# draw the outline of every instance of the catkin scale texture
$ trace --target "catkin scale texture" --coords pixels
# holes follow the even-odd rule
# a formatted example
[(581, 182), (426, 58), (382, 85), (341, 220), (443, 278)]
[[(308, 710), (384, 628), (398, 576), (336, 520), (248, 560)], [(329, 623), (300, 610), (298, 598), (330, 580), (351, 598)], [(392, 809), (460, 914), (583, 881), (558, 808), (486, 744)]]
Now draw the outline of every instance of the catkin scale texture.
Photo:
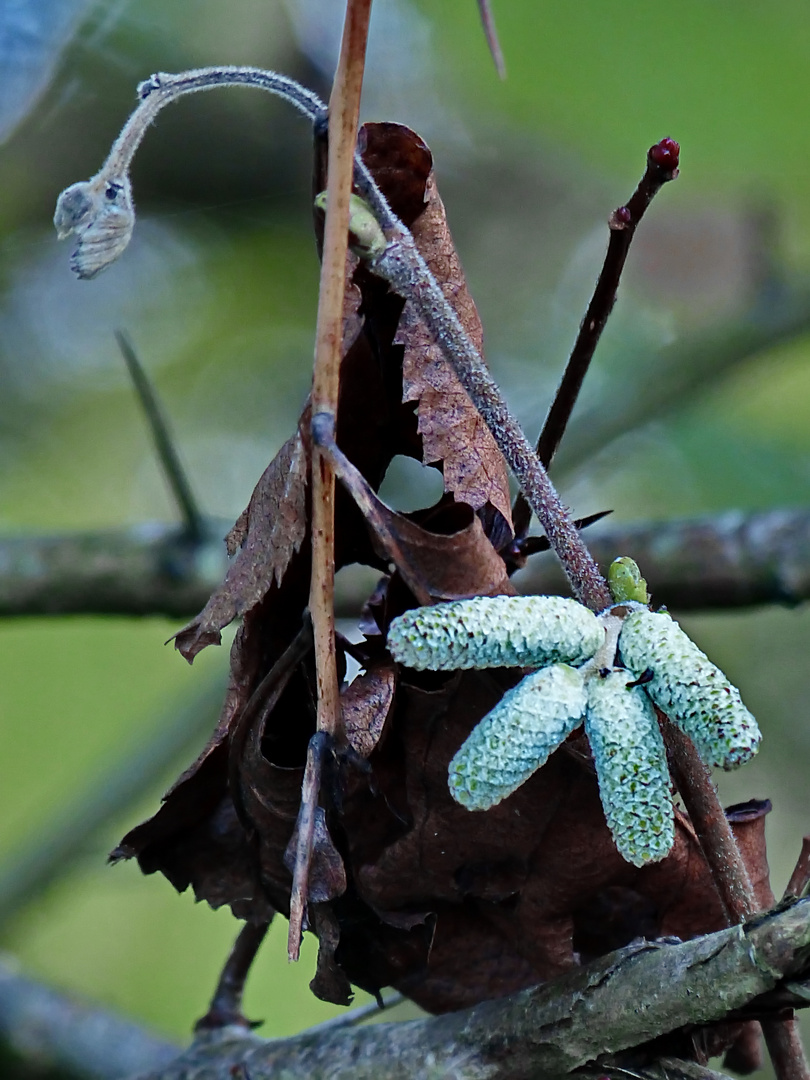
[(738, 691), (668, 614), (638, 611), (628, 616), (623, 623), (619, 645), (624, 664), (637, 674), (650, 668), (652, 677), (645, 687), (653, 701), (692, 739), (702, 758), (709, 765), (732, 769), (748, 761), (757, 752), (761, 735), (755, 719), (742, 702)]
[(451, 796), (468, 810), (485, 810), (497, 804), (515, 791), (539, 768), (582, 720), (587, 700), (583, 675), (576, 669), (564, 664), (556, 664), (528, 675), (499, 702), (476, 726), (450, 763), (448, 780)]
[(605, 816), (618, 851), (630, 863), (640, 866), (663, 859), (671, 850), (674, 839), (674, 818), (665, 746), (652, 705), (641, 688), (626, 686), (634, 678), (628, 671), (612, 671), (606, 678), (596, 675), (589, 680), (585, 729), (591, 747)]
[(595, 615), (576, 601), (560, 597), (521, 597), (499, 596), (451, 602), (411, 610), (393, 620), (388, 632), (388, 647), (395, 660), (416, 670), (447, 670), (539, 666), (560, 662), (579, 664), (592, 656), (604, 640), (604, 631)]

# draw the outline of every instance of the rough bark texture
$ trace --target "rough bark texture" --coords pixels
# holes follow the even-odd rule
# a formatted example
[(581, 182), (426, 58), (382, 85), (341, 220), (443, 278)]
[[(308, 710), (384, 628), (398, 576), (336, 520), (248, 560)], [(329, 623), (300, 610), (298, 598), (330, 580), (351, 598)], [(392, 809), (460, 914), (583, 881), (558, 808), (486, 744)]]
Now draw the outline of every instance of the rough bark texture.
[[(151, 522), (128, 529), (49, 536), (0, 537), (0, 616), (78, 614), (158, 615), (185, 617), (204, 606), (226, 565), (224, 538), (228, 525), (223, 520), (207, 519), (205, 542), (191, 545), (177, 526)], [(794, 604), (810, 598), (810, 512), (800, 508), (750, 513), (737, 511), (701, 518), (652, 523), (607, 524), (586, 536), (595, 560), (606, 567), (618, 553), (630, 555), (641, 565), (656, 602), (682, 610), (702, 610), (773, 603)], [(554, 593), (565, 589), (564, 577), (549, 556), (531, 560), (517, 582), (522, 593)], [(338, 581), (337, 617), (355, 617), (368, 595), (343, 591)]]
[[(199, 1038), (185, 1054), (164, 1068), (148, 1073), (148, 1080), (219, 1080), (237, 1065), (254, 1080), (412, 1080), (452, 1076), (458, 1080), (548, 1080), (570, 1074), (602, 1055), (616, 1055), (687, 1025), (701, 1026), (742, 1014), (751, 1001), (774, 990), (807, 992), (805, 988), (785, 979), (806, 977), (810, 947), (810, 901), (806, 900), (738, 926), (682, 944), (632, 946), (545, 985), (449, 1015), (400, 1024), (386, 1024), (266, 1041), (231, 1028)], [(616, 1057), (599, 1063), (604, 1075), (610, 1073)], [(641, 1070), (654, 1063), (639, 1061)]]

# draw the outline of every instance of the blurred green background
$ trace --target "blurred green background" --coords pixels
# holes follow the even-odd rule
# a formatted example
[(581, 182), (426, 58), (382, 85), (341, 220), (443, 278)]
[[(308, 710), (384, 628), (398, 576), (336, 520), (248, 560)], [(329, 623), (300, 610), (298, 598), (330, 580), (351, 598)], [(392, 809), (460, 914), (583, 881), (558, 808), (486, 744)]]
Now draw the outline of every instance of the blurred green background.
[[(64, 0), (75, 32), (34, 58), (43, 71), (53, 62), (52, 81), (0, 150), (0, 527), (8, 535), (118, 526), (175, 517), (112, 335), (126, 329), (161, 394), (203, 510), (224, 517), (238, 515), (262, 469), (290, 431), (309, 385), (318, 271), (310, 224), (309, 134), (304, 120), (267, 96), (236, 89), (184, 100), (164, 112), (137, 157), (133, 177), (140, 222), (127, 255), (95, 282), (75, 282), (49, 221), (60, 189), (95, 172), (133, 105), (135, 84), (153, 72), (217, 63), (251, 63), (282, 70), (327, 95), (343, 10), (334, 0), (194, 0), (170, 6), (153, 0)], [(603, 257), (608, 212), (629, 197), (651, 143), (668, 134), (682, 143), (682, 177), (660, 195), (636, 240), (616, 310), (583, 401), (581, 415), (599, 415), (654, 368), (658, 348), (737, 320), (772, 287), (804, 283), (810, 263), (810, 192), (807, 180), (806, 102), (810, 96), (810, 21), (800, 0), (604, 4), (601, 0), (562, 5), (540, 0), (492, 0), (509, 74), (499, 83), (488, 57), (473, 0), (376, 0), (363, 116), (414, 125), (431, 145), (452, 228), (486, 327), (488, 361), (532, 434), (538, 429)], [(176, 712), (194, 689), (224, 670), (225, 650), (210, 650), (190, 669), (164, 642), (179, 625), (157, 619), (10, 620), (0, 627), (1, 853), (6, 860), (25, 849)], [(728, 509), (807, 505), (810, 465), (810, 370), (807, 336), (799, 336), (736, 364), (683, 400), (668, 400), (585, 464), (558, 474), (567, 500), (581, 515), (612, 507), (617, 519), (665, 518)], [(100, 1000), (181, 1039), (200, 1014), (238, 925), (227, 912), (213, 913), (129, 865), (106, 869), (103, 855), (130, 825), (152, 811), (186, 754), (123, 820), (109, 820), (64, 878), (3, 927), (3, 943), (32, 974)], [(770, 796), (769, 842), (778, 894), (810, 823), (806, 791), (809, 616), (802, 608), (688, 617), (686, 626), (742, 690), (766, 734), (758, 761), (720, 783), (726, 801)], [(315, 951), (288, 967), (280, 923), (260, 955), (248, 989), (247, 1015), (265, 1017), (268, 1035), (288, 1034), (336, 1012), (309, 995)], [(383, 493), (398, 506), (424, 505), (437, 483), (416, 466), (398, 463)]]

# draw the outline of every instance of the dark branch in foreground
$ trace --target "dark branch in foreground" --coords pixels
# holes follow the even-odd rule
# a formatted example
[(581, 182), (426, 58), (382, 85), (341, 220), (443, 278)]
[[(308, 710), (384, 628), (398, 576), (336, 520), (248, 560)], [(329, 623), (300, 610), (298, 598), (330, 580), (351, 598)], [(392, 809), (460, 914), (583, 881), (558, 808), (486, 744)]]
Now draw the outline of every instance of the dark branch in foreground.
[[(550, 1080), (587, 1068), (581, 1075), (618, 1077), (656, 1075), (635, 1052), (630, 1058), (624, 1053), (686, 1025), (700, 1025), (720, 1021), (731, 1012), (743, 1016), (767, 1015), (788, 994), (800, 1001), (807, 988), (796, 980), (809, 976), (807, 953), (810, 942), (810, 901), (806, 900), (738, 926), (681, 944), (632, 946), (540, 987), (456, 1013), (412, 1022), (336, 1030), (267, 1042), (230, 1029), (202, 1035), (176, 1062), (149, 1074), (149, 1080), (219, 1080), (238, 1066), (254, 1080), (413, 1080), (430, 1077), (452, 1077), (456, 1080), (511, 1080), (528, 1076)], [(657, 1075), (679, 1076), (675, 1069)], [(691, 1076), (711, 1075), (697, 1070)]]

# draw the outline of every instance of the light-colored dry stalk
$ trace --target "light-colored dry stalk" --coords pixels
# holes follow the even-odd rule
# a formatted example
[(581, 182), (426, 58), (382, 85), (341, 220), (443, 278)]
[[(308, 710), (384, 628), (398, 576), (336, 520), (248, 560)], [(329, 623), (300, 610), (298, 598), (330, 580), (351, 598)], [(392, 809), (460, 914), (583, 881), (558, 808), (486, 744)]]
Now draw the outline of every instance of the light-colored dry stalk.
[[(317, 324), (312, 399), (313, 416), (324, 412), (335, 418), (337, 410), (350, 199), (371, 0), (348, 0), (340, 56), (329, 105), (329, 142), (327, 184), (327, 202)], [(312, 459), (312, 567), (310, 606), (313, 625), (318, 699), (317, 708), (317, 729), (334, 735), (339, 717), (339, 698), (335, 650), (334, 605), (334, 509), (335, 477), (326, 457), (313, 444)], [(309, 871), (309, 858), (296, 864), (292, 896), (298, 900), (290, 914), (288, 953), (291, 960), (298, 959), (306, 900), (306, 881)]]

